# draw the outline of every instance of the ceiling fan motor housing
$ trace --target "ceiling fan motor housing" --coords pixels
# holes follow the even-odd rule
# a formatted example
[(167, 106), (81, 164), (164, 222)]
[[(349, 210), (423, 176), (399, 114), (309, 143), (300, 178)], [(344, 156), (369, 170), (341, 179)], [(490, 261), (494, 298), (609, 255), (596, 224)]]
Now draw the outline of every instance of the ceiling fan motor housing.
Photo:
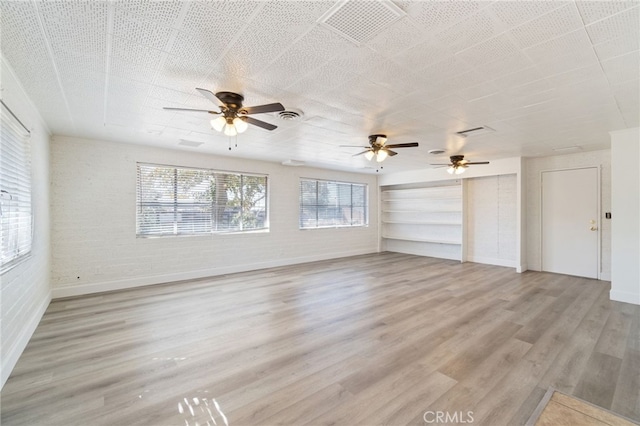
[(382, 138), (386, 140), (387, 139), (387, 135), (383, 134), (374, 134), (369, 136), (369, 141), (372, 147), (377, 147), (375, 146), (381, 147), (382, 145), (383, 144), (378, 142), (378, 138)]
[(244, 101), (244, 97), (241, 95), (236, 93), (223, 91), (224, 92), (218, 92), (214, 95), (223, 102), (227, 108), (233, 110), (238, 111), (242, 106), (242, 102)]

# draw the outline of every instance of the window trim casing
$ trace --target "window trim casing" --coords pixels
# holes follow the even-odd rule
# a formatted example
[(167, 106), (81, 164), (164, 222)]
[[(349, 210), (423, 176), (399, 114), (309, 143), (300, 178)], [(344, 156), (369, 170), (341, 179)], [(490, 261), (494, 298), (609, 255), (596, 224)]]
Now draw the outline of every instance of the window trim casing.
[[(369, 206), (369, 184), (365, 182), (355, 182), (341, 181), (333, 179), (324, 179), (300, 176), (299, 178), (298, 185), (299, 198), (298, 203), (298, 229), (302, 231), (321, 229), (340, 229), (365, 228), (369, 227)], [(303, 205), (301, 203), (301, 185), (303, 181), (314, 181), (316, 184), (316, 207), (318, 206), (317, 201), (318, 193), (317, 188), (318, 182), (323, 182), (339, 184), (346, 184), (351, 185), (351, 190), (350, 194), (351, 200), (350, 206), (353, 213), (353, 185), (356, 185), (364, 187), (364, 195), (365, 199), (364, 208), (364, 223), (355, 225), (354, 224), (346, 225), (332, 225), (309, 227), (302, 227), (301, 214)], [(318, 214), (318, 210), (316, 210), (316, 226), (319, 219)]]
[[(270, 191), (269, 189), (270, 175), (266, 173), (247, 172), (234, 170), (226, 170), (195, 166), (169, 164), (138, 161), (135, 163), (136, 167), (135, 191), (136, 195), (135, 211), (135, 234), (136, 238), (145, 239), (183, 237), (205, 237), (210, 238), (219, 235), (232, 235), (265, 234), (270, 232)], [(163, 233), (165, 234), (141, 233), (138, 232), (138, 210), (139, 206), (138, 191), (138, 174), (139, 166), (164, 167), (168, 168), (192, 170), (198, 170), (223, 174), (229, 174), (243, 176), (265, 177), (265, 226), (261, 228), (242, 230), (236, 230), (238, 229), (195, 233)]]

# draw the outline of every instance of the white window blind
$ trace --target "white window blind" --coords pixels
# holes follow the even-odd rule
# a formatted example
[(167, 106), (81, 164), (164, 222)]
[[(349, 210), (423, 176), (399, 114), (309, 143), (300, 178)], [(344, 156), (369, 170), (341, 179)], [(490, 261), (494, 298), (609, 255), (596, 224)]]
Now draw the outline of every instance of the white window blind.
[(4, 272), (12, 267), (30, 253), (32, 244), (32, 233), (31, 178), (30, 155), (30, 142), (29, 133), (8, 108), (2, 102), (1, 127), (0, 163), (0, 272)]
[(367, 185), (363, 184), (306, 179), (300, 179), (300, 229), (331, 227), (365, 226), (368, 224)]
[(224, 172), (206, 169), (198, 169), (148, 164), (137, 164), (137, 235), (143, 236), (166, 235), (191, 235), (221, 232), (235, 232), (268, 229), (267, 212), (267, 176)]

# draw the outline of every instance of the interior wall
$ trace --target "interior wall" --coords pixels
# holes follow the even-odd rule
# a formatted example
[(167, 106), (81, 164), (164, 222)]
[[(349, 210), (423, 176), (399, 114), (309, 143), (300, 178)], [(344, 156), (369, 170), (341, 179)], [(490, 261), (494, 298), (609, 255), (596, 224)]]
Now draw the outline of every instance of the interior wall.
[(612, 172), (612, 264), (612, 271), (610, 299), (640, 305), (640, 172), (637, 165), (640, 160), (640, 128), (611, 132), (611, 158), (616, 167)]
[[(52, 142), (52, 243), (53, 256), (52, 273), (53, 296), (58, 297), (194, 278), (374, 252), (378, 251), (378, 210), (376, 176), (302, 167), (289, 167), (274, 163), (208, 155), (194, 152), (161, 149), (137, 145), (55, 136)], [(177, 165), (266, 174), (268, 178), (270, 231), (202, 236), (177, 236), (149, 238), (136, 238), (136, 162)], [(369, 187), (369, 227), (299, 230), (299, 181), (300, 177), (367, 183)]]
[(601, 216), (599, 222), (601, 234), (601, 245), (600, 254), (601, 268), (600, 275), (603, 280), (611, 280), (611, 220), (605, 219), (605, 213), (611, 211), (611, 150), (606, 150), (595, 151), (562, 155), (547, 157), (530, 158), (526, 160), (527, 216), (527, 259), (528, 269), (541, 271), (541, 180), (540, 174), (542, 171), (568, 169), (590, 166), (600, 166), (600, 178)]
[(3, 386), (38, 324), (51, 299), (49, 276), (50, 269), (49, 192), (49, 132), (38, 112), (28, 98), (8, 64), (2, 58), (1, 78), (0, 83), (3, 102), (7, 105), (31, 132), (32, 205), (34, 232), (31, 256), (0, 276), (0, 312), (1, 322), (0, 343), (1, 353), (0, 376), (1, 380), (0, 387)]
[(466, 257), (467, 261), (503, 266), (516, 267), (517, 223), (517, 176), (513, 174), (466, 179), (467, 231)]

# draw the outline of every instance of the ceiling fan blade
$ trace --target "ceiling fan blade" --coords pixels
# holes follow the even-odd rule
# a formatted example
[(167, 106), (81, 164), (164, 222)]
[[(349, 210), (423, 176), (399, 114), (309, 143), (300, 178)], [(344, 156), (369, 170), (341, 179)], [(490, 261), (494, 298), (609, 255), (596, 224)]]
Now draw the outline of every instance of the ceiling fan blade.
[[(398, 154), (398, 153), (389, 149), (385, 149), (385, 150), (388, 154), (390, 156), (394, 156)], [(389, 146), (385, 147), (388, 148), (388, 147)]]
[(268, 104), (250, 107), (242, 107), (241, 112), (248, 114), (257, 114), (273, 112), (281, 111), (285, 110), (284, 106), (280, 103), (272, 103)]
[(202, 95), (208, 99), (215, 104), (218, 104), (219, 100), (215, 95), (214, 93), (206, 89), (200, 88), (196, 88), (197, 91)]
[(164, 107), (162, 108), (166, 110), (183, 111), (200, 112), (204, 112), (212, 114), (220, 114), (220, 112), (213, 111), (200, 109), (181, 108), (171, 107)]
[(368, 149), (366, 150), (353, 155), (354, 157), (357, 156), (364, 154), (368, 152), (370, 152), (370, 150)]
[(240, 116), (239, 118), (244, 121), (248, 123), (265, 129), (270, 131), (275, 129), (278, 127), (276, 126), (271, 124), (260, 120), (255, 119), (251, 117), (244, 116)]
[(405, 143), (395, 144), (385, 145), (386, 148), (400, 148), (413, 147), (417, 147), (420, 145), (416, 142), (413, 142), (409, 143)]
[(465, 163), (465, 165), (475, 165), (490, 164), (489, 162), (469, 162)]

